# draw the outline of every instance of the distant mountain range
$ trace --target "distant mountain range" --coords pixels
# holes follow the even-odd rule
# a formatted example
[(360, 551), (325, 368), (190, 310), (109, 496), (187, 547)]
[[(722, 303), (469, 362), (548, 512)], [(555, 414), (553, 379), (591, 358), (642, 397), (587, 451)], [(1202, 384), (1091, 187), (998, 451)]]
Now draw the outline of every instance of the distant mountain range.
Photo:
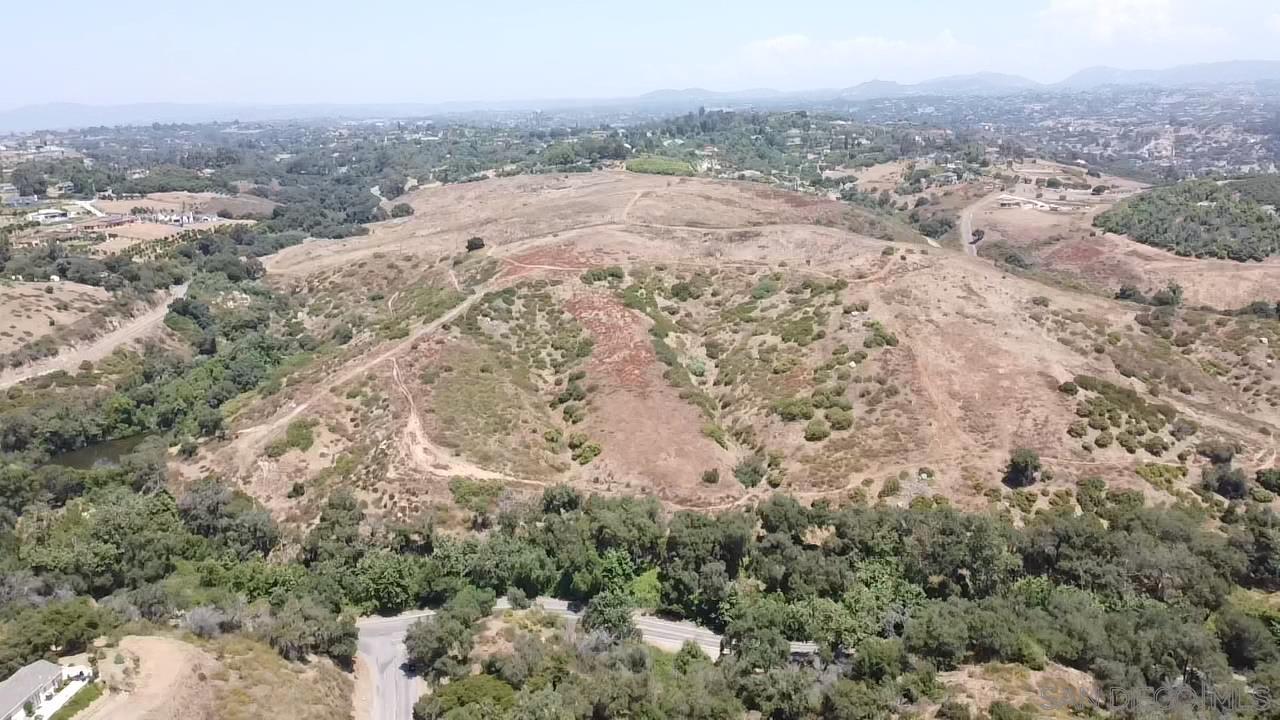
[(703, 106), (773, 106), (917, 96), (995, 96), (1029, 92), (1078, 92), (1109, 86), (1203, 86), (1280, 81), (1280, 61), (1229, 61), (1151, 70), (1133, 70), (1099, 66), (1082, 70), (1057, 83), (1044, 84), (1020, 76), (990, 72), (943, 77), (913, 84), (874, 80), (850, 87), (787, 92), (764, 88), (723, 93), (699, 88), (659, 90), (634, 97), (597, 99), (550, 99), (521, 101), (355, 104), (303, 104), (281, 105), (148, 103), (113, 105), (55, 103), (27, 106), (0, 112), (0, 132), (99, 126), (226, 121), (264, 122), (297, 119), (356, 119), (420, 117), (453, 113), (504, 112), (529, 112), (537, 110), (616, 109), (680, 112)]

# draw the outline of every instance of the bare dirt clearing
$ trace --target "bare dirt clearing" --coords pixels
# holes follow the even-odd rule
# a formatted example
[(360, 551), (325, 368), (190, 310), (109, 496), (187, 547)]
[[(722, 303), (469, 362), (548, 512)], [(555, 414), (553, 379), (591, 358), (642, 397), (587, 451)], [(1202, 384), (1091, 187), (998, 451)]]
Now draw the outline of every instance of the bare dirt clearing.
[(938, 678), (941, 683), (956, 692), (974, 713), (980, 713), (998, 700), (1019, 707), (1029, 704), (1036, 709), (1036, 717), (1049, 718), (1070, 718), (1078, 716), (1072, 712), (1072, 704), (1088, 705), (1090, 700), (1102, 699), (1102, 693), (1095, 680), (1086, 673), (1057, 664), (1048, 664), (1044, 670), (1030, 670), (1022, 666), (993, 663), (984, 665), (969, 666), (939, 674)]
[(249, 720), (266, 716), (286, 720), (338, 720), (351, 717), (352, 680), (324, 658), (307, 663), (289, 663), (264, 644), (243, 638), (225, 637), (198, 646), (170, 637), (127, 636), (116, 646), (101, 649), (98, 668), (109, 692), (77, 716), (86, 720), (169, 720), (174, 717), (195, 720)]
[(902, 183), (909, 161), (903, 160), (879, 164), (851, 172), (857, 179), (859, 188), (868, 189), (878, 193), (885, 190), (892, 192)]
[(142, 636), (130, 636), (121, 640), (119, 648), (106, 648), (107, 659), (100, 664), (102, 678), (110, 692), (79, 715), (86, 720), (159, 720), (177, 717), (206, 718), (216, 717), (210, 707), (213, 699), (211, 689), (196, 680), (197, 672), (207, 676), (215, 671), (216, 663), (213, 658), (191, 645), (169, 638)]

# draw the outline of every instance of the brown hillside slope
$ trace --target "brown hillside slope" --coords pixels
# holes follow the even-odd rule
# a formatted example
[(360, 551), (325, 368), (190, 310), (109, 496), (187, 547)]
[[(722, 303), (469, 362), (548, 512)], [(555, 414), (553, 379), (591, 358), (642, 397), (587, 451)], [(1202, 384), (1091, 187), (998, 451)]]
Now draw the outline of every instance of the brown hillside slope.
[[(1270, 401), (1208, 368), (1200, 347), (1175, 348), (1137, 323), (1141, 308), (1009, 276), (976, 257), (871, 238), (868, 217), (837, 203), (739, 183), (600, 173), (565, 177), (518, 177), (413, 192), (415, 216), (377, 225), (368, 237), (305, 243), (272, 257), (269, 277), (307, 304), (306, 322), (317, 334), (341, 320), (358, 331), (350, 344), (291, 376), (281, 392), (249, 404), (231, 422), (231, 438), (208, 446), (183, 469), (187, 478), (214, 471), (233, 477), (287, 518), (305, 520), (331, 486), (358, 488), (376, 514), (408, 515), (449, 496), (449, 478), (463, 475), (530, 492), (563, 480), (597, 491), (652, 493), (670, 507), (720, 508), (748, 502), (778, 486), (809, 500), (884, 495), (895, 502), (937, 493), (972, 507), (1000, 498), (999, 471), (1013, 447), (1035, 447), (1057, 473), (1047, 489), (1067, 488), (1089, 474), (1162, 495), (1133, 472), (1139, 463), (1169, 462), (1204, 437), (1237, 439), (1252, 459), (1271, 454), (1278, 416)], [(1095, 441), (1107, 426), (1080, 428), (1081, 405), (1101, 402), (1098, 391), (1069, 396), (1057, 386), (1080, 375), (1095, 376), (1136, 392), (1111, 411), (1110, 437), (1136, 438), (1135, 452)], [(267, 453), (293, 423), (311, 423), (317, 441), (309, 450)], [(1168, 419), (1154, 421), (1154, 403), (1168, 403)], [(484, 238), (483, 250), (464, 252), (468, 237)], [(1174, 417), (1195, 433), (1170, 434)]]

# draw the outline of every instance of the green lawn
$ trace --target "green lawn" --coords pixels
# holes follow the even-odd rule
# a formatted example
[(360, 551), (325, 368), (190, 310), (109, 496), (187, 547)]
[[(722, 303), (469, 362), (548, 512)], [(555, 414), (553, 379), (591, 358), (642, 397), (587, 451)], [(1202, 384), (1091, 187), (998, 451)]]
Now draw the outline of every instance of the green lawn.
[(694, 171), (691, 165), (687, 162), (671, 158), (652, 156), (647, 156), (628, 160), (625, 166), (628, 171), (640, 173), (667, 175), (690, 176), (694, 175)]
[(102, 695), (102, 690), (100, 685), (96, 683), (89, 683), (78, 691), (66, 704), (51, 716), (48, 720), (67, 720), (86, 708)]

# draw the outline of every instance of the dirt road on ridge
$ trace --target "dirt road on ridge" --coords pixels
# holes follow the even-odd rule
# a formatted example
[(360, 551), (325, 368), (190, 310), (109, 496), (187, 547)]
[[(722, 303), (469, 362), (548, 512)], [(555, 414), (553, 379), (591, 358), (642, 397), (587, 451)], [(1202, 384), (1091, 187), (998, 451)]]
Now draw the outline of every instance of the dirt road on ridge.
[(168, 306), (172, 301), (185, 296), (188, 286), (184, 284), (174, 287), (160, 302), (143, 314), (129, 320), (125, 324), (82, 347), (21, 367), (0, 371), (0, 390), (33, 378), (60, 370), (69, 373), (75, 372), (84, 361), (97, 362), (112, 354), (116, 348), (145, 336), (161, 324), (168, 313)]

